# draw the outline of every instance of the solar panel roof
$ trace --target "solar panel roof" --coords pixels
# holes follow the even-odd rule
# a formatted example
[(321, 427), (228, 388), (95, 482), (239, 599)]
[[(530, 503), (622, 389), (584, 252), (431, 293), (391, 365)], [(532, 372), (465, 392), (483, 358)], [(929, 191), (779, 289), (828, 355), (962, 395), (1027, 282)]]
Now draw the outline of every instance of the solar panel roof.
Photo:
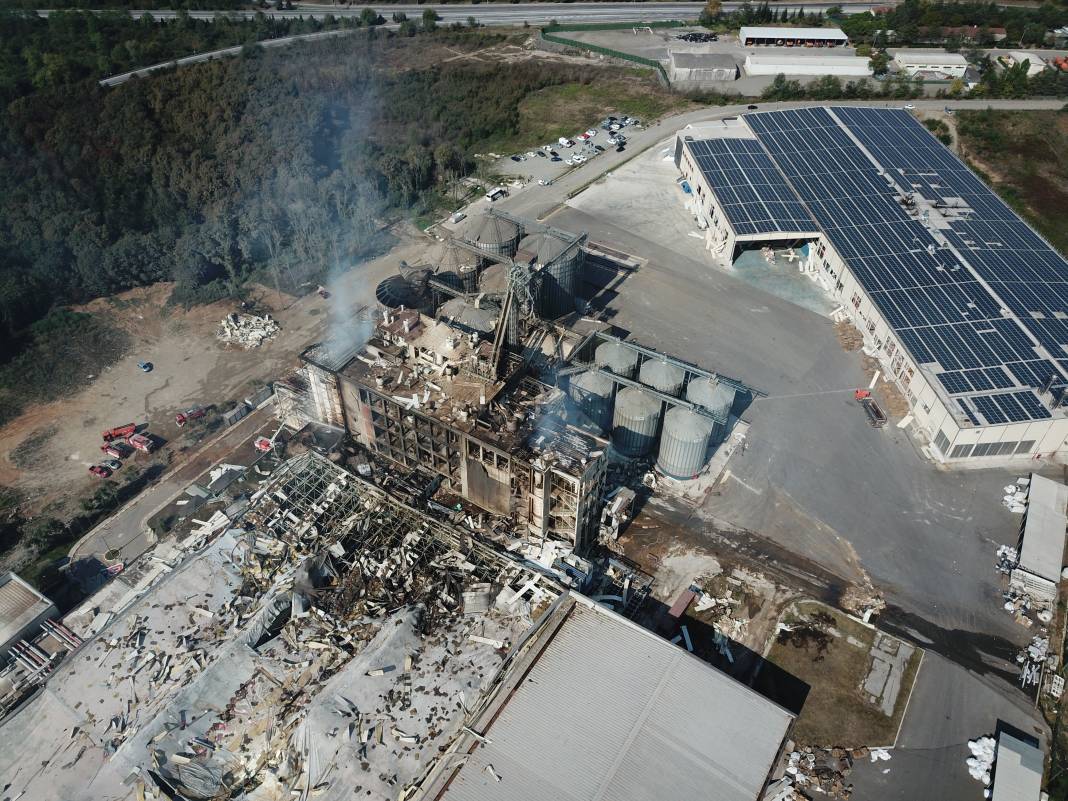
[(715, 192), (728, 221), (738, 235), (765, 234), (779, 232), (807, 232), (816, 230), (813, 220), (758, 141), (750, 139), (715, 139), (690, 142), (690, 152), (706, 180)]
[[(800, 109), (743, 115), (772, 166), (843, 259), (915, 361), (932, 369), (946, 394), (957, 397), (959, 410), (975, 424), (995, 424), (1049, 418), (1051, 413), (1036, 392), (1050, 386), (1058, 397), (1068, 383), (1068, 263), (909, 114), (902, 110), (845, 107)], [(727, 141), (728, 148), (743, 140), (714, 140), (699, 143), (709, 155)]]

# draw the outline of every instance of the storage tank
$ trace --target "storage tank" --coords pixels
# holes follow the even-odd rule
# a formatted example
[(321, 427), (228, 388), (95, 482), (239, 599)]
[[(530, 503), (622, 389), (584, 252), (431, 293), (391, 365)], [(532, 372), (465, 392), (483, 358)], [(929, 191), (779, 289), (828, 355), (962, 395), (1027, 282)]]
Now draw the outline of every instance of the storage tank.
[(524, 238), (519, 244), (515, 260), (530, 264), (542, 275), (538, 294), (538, 312), (541, 317), (552, 319), (574, 311), (582, 285), (582, 272), (585, 255), (581, 247), (548, 233), (538, 233)]
[(437, 273), (442, 274), (454, 273), (459, 279), (459, 288), (468, 293), (478, 292), (478, 279), (481, 267), (481, 261), (480, 257), (450, 242), (446, 246), (437, 266)]
[(509, 220), (493, 215), (486, 214), (476, 220), (468, 230), (466, 238), (478, 247), (486, 252), (511, 257), (515, 255), (517, 246), (522, 235), (522, 231), (519, 226)]
[(661, 410), (661, 401), (642, 390), (626, 386), (617, 393), (613, 419), (613, 443), (618, 451), (626, 456), (635, 457), (647, 454), (654, 444)]
[(570, 381), (570, 396), (589, 419), (603, 430), (609, 429), (612, 424), (613, 398), (615, 385), (611, 379), (595, 371), (586, 371), (573, 376)]
[(595, 365), (618, 375), (628, 378), (633, 378), (636, 370), (638, 357), (635, 351), (618, 342), (605, 342), (598, 346), (595, 352)]
[(643, 363), (639, 372), (639, 381), (661, 392), (674, 396), (679, 396), (685, 376), (684, 370), (677, 366), (660, 359), (649, 359)]
[(705, 464), (705, 458), (714, 427), (713, 421), (688, 409), (680, 407), (672, 407), (665, 415), (656, 467), (663, 473), (674, 478), (689, 479), (697, 475)]
[(482, 270), (479, 282), (479, 290), (485, 293), (504, 295), (507, 291), (509, 278), (509, 269), (504, 265), (495, 263), (491, 263)]
[(698, 378), (691, 381), (687, 387), (686, 396), (687, 400), (708, 410), (716, 419), (713, 434), (713, 441), (718, 442), (722, 440), (726, 431), (726, 426), (734, 402), (736, 391), (734, 387), (714, 379)]
[(501, 313), (499, 307), (482, 301), (479, 306), (460, 298), (452, 298), (441, 305), (438, 314), (441, 319), (451, 320), (456, 326), (467, 331), (484, 335), (492, 333), (495, 329)]
[(428, 313), (432, 311), (433, 304), (427, 293), (419, 291), (402, 276), (397, 275), (388, 277), (378, 284), (376, 288), (376, 298), (382, 306), (392, 309), (397, 309), (401, 307), (418, 310), (424, 313)]

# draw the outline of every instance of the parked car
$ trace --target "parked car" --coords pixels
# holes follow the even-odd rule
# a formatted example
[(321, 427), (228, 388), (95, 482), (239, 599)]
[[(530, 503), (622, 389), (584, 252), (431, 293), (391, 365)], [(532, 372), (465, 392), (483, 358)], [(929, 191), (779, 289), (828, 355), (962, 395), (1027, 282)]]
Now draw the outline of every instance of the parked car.
[(617, 146), (616, 151), (617, 152), (623, 152), (624, 150), (624, 146), (622, 143)]
[(569, 157), (565, 160), (565, 164), (569, 166), (573, 166), (575, 162), (574, 161), (574, 157)]
[(619, 131), (622, 127), (621, 123), (615, 122), (610, 127), (610, 131), (615, 132)]
[(597, 132), (595, 129), (590, 129), (585, 132), (588, 137), (593, 138), (596, 136)]
[(603, 146), (599, 145), (594, 145), (594, 150), (599, 153), (604, 152), (605, 148)]
[(584, 133), (583, 133), (576, 136), (576, 139), (580, 141), (584, 142), (590, 139), (589, 135)]
[(558, 141), (561, 146), (565, 148), (569, 148), (574, 146), (574, 141), (569, 139), (565, 137), (561, 137)]
[(115, 459), (109, 459), (102, 462), (102, 466), (112, 471), (117, 471), (122, 467), (122, 463)]
[(511, 155), (510, 159), (515, 162), (520, 162), (524, 160), (518, 155)]
[(949, 116), (953, 116), (955, 111), (947, 106), (944, 109), (944, 113)]
[(750, 104), (747, 108), (749, 110), (755, 110), (759, 107), (758, 106), (754, 104)]
[(106, 467), (102, 465), (93, 465), (88, 469), (91, 474), (103, 479), (110, 477), (111, 471)]
[(554, 158), (558, 158), (559, 156), (558, 152), (555, 150), (550, 150), (549, 153), (550, 157)]
[(552, 158), (551, 156), (551, 162), (560, 162), (564, 160), (560, 157), (561, 156), (556, 155), (555, 154)]
[(538, 157), (547, 157), (546, 151), (538, 150), (535, 155)]
[(615, 145), (619, 144), (620, 140), (617, 136), (614, 135), (609, 137), (607, 141), (609, 145)]
[(153, 369), (153, 365), (151, 362), (139, 361), (138, 366), (141, 371), (147, 373), (151, 372)]
[(572, 157), (575, 164), (582, 164), (587, 160), (586, 157), (581, 154), (576, 154)]
[(526, 153), (526, 157), (529, 158), (533, 158), (537, 155), (537, 151), (530, 151)]
[(913, 110), (917, 107), (913, 104), (909, 103), (910, 104), (905, 104), (903, 108), (906, 110)]
[(546, 144), (548, 145), (543, 145), (541, 149), (542, 150), (546, 152), (552, 152), (553, 148), (553, 144)]

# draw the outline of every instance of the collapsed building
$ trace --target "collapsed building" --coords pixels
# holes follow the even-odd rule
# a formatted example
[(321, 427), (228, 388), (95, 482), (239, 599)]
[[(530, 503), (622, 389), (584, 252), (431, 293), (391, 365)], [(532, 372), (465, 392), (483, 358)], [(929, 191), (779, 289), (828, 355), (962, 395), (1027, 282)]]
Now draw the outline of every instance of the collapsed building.
[(584, 316), (584, 270), (591, 247), (585, 234), (572, 234), (493, 211), (475, 222), (467, 236), (450, 239), (437, 268), (408, 268), (383, 283), (376, 294), (381, 307), (366, 341), (344, 346), (318, 342), (302, 354), (307, 415), (329, 425), (344, 426), (361, 445), (392, 463), (439, 476), (442, 490), (494, 515), (513, 519), (519, 537), (564, 541), (583, 554), (597, 540), (609, 466), (613, 459), (652, 459), (663, 474), (684, 480), (698, 475), (708, 460), (709, 449), (724, 439), (732, 414), (753, 396), (745, 385), (616, 336), (605, 323)]

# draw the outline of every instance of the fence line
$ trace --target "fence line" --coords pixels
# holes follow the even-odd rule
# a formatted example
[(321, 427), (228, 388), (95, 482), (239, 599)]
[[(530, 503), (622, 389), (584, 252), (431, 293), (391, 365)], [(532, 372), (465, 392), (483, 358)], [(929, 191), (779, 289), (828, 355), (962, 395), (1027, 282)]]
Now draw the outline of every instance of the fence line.
[(670, 88), (671, 84), (666, 70), (661, 62), (651, 59), (558, 35), (557, 32), (619, 30), (642, 28), (670, 28), (683, 27), (688, 23), (674, 21), (658, 21), (647, 23), (597, 23), (566, 25), (551, 25), (541, 29), (541, 39), (554, 43), (577, 48), (642, 65), (656, 70), (665, 86)]

